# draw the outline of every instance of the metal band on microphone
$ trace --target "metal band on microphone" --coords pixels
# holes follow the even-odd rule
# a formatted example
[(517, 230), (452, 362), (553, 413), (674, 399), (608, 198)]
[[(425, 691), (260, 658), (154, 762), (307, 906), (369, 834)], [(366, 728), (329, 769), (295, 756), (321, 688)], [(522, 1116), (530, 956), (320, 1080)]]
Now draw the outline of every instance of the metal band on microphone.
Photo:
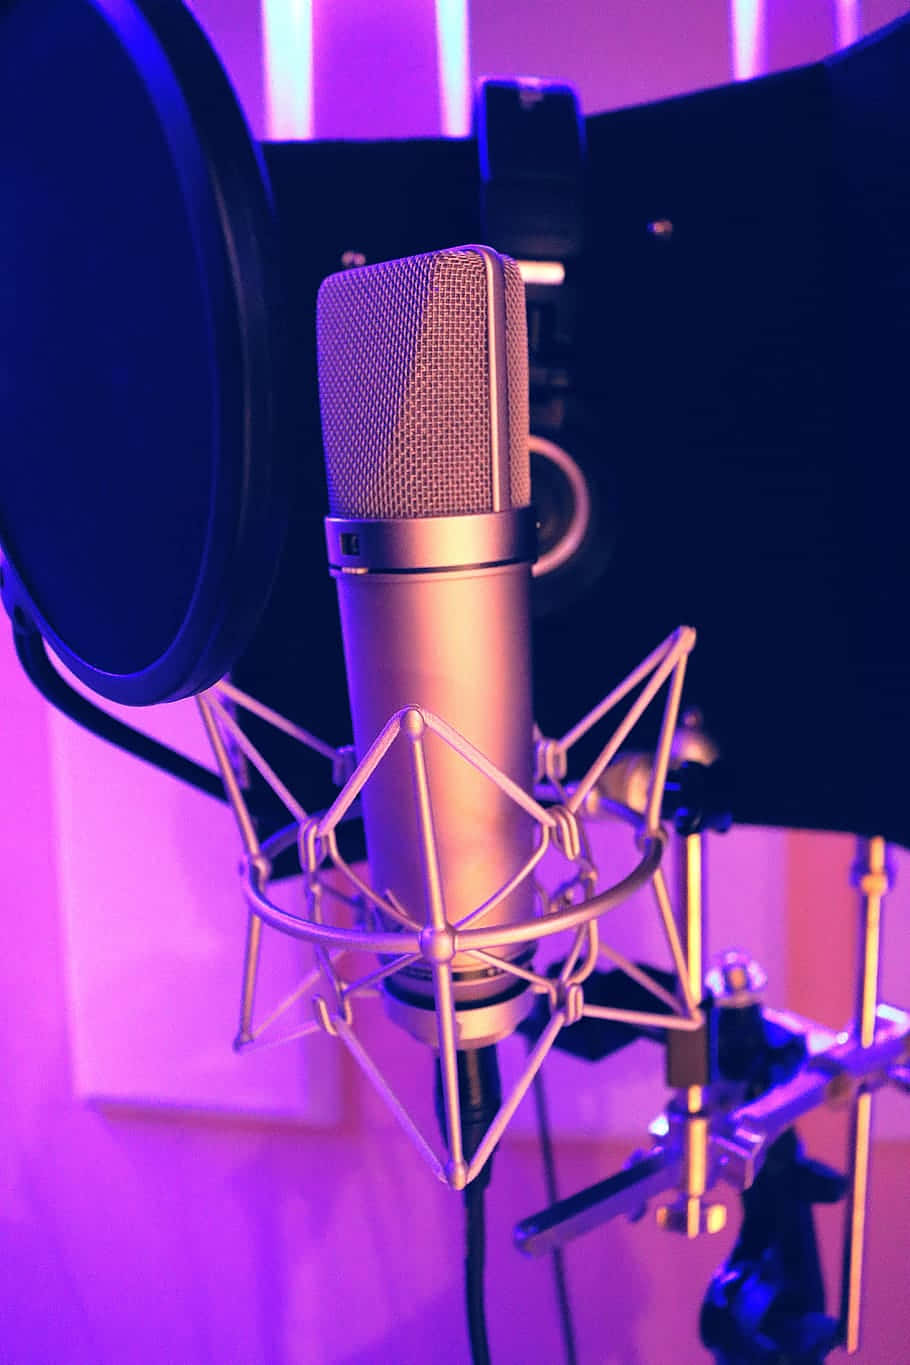
[(534, 562), (537, 546), (536, 514), (532, 505), (504, 511), (463, 515), (398, 519), (353, 519), (326, 517), (325, 522), (329, 564), (332, 574), (448, 572)]

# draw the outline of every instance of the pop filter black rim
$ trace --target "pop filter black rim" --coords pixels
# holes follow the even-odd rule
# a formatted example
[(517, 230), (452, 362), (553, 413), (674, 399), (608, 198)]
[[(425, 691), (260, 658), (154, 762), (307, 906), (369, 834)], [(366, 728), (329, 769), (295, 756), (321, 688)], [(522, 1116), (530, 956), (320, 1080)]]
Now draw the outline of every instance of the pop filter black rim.
[[(224, 675), (245, 645), (264, 608), (278, 563), (288, 500), (288, 456), (282, 430), (283, 368), (275, 220), (266, 173), (230, 85), (200, 28), (179, 0), (91, 0), (82, 7), (86, 28), (114, 36), (118, 80), (136, 78), (136, 100), (151, 102), (172, 161), (176, 211), (186, 213), (180, 229), (191, 235), (209, 342), (210, 424), (205, 450), (190, 450), (187, 457), (206, 462), (197, 472), (202, 491), (201, 543), (191, 553), (196, 578), (187, 577), (176, 630), (141, 666), (111, 667), (108, 655), (117, 653), (117, 621), (93, 620), (84, 632), (85, 618), (105, 612), (104, 604), (76, 594), (47, 610), (34, 580), (64, 577), (70, 567), (64, 562), (37, 562), (31, 515), (0, 515), (0, 535), (8, 561), (3, 597), (10, 615), (33, 622), (65, 665), (94, 691), (121, 703), (144, 705), (196, 694)], [(26, 24), (37, 22), (14, 3), (0, 17)], [(105, 642), (105, 648), (81, 648), (80, 636)], [(107, 528), (102, 520), (85, 532), (103, 539)], [(156, 567), (148, 566), (148, 592), (155, 592)], [(44, 24), (53, 22), (54, 3), (45, 6)], [(122, 514), (142, 517), (142, 509), (124, 507)]]

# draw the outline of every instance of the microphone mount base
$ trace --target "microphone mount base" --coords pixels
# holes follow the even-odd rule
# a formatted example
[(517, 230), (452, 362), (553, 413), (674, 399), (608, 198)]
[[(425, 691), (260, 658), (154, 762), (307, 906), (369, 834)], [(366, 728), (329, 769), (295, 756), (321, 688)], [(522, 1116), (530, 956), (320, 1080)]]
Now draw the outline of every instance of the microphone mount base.
[[(459, 1051), (480, 1049), (493, 1045), (516, 1032), (534, 1008), (537, 999), (527, 982), (504, 977), (502, 992), (474, 1003), (458, 1001), (459, 973), (453, 973), (455, 1046)], [(420, 995), (409, 991), (403, 982), (391, 976), (383, 984), (383, 1002), (387, 1017), (419, 1041), (434, 1049), (439, 1049), (441, 1045), (435, 1001), (432, 995)]]

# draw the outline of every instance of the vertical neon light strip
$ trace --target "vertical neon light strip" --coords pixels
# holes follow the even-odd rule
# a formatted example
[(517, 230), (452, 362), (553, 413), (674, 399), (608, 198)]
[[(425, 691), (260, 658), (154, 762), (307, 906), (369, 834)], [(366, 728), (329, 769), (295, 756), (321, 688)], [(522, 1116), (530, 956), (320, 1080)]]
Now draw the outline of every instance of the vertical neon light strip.
[(441, 131), (444, 136), (456, 137), (465, 136), (470, 130), (470, 86), (468, 0), (435, 0), (436, 6), (437, 54)]
[(263, 55), (266, 91), (267, 137), (275, 140), (312, 138), (314, 134), (313, 67), (313, 0), (262, 0)]
[(730, 19), (733, 75), (736, 80), (745, 80), (764, 73), (766, 69), (765, 30), (765, 9), (764, 0), (730, 0)]
[(861, 0), (834, 0), (835, 20), (835, 38), (837, 51), (858, 41), (861, 35)]

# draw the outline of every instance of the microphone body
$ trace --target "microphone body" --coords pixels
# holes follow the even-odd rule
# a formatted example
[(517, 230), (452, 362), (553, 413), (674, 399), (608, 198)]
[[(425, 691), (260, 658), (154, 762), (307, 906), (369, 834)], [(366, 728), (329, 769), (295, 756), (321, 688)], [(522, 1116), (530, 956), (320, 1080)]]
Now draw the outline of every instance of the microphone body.
[[(523, 291), (516, 267), (485, 248), (464, 248), (348, 272), (323, 282), (318, 313), (320, 384), (331, 513), (326, 524), (330, 568), (337, 585), (355, 749), (360, 759), (392, 715), (407, 706), (423, 707), (451, 725), (527, 792), (533, 783), (530, 574), (536, 539), (529, 484)], [(534, 821), (518, 804), (431, 730), (425, 736), (428, 785), (446, 918), (452, 926), (483, 904), (523, 866), (534, 850)], [(362, 801), (371, 882), (419, 922), (427, 920), (428, 904), (409, 746), (397, 741), (364, 787)], [(457, 1046), (485, 1046), (512, 1032), (533, 1003), (523, 980), (458, 953), (453, 962)], [(423, 1041), (438, 1046), (432, 969), (422, 960), (388, 978), (383, 985), (388, 1013)], [(534, 912), (534, 889), (527, 878), (480, 921), (484, 926), (530, 919)], [(530, 955), (527, 946), (500, 949), (501, 956)], [(378, 432), (386, 447), (373, 458)]]

